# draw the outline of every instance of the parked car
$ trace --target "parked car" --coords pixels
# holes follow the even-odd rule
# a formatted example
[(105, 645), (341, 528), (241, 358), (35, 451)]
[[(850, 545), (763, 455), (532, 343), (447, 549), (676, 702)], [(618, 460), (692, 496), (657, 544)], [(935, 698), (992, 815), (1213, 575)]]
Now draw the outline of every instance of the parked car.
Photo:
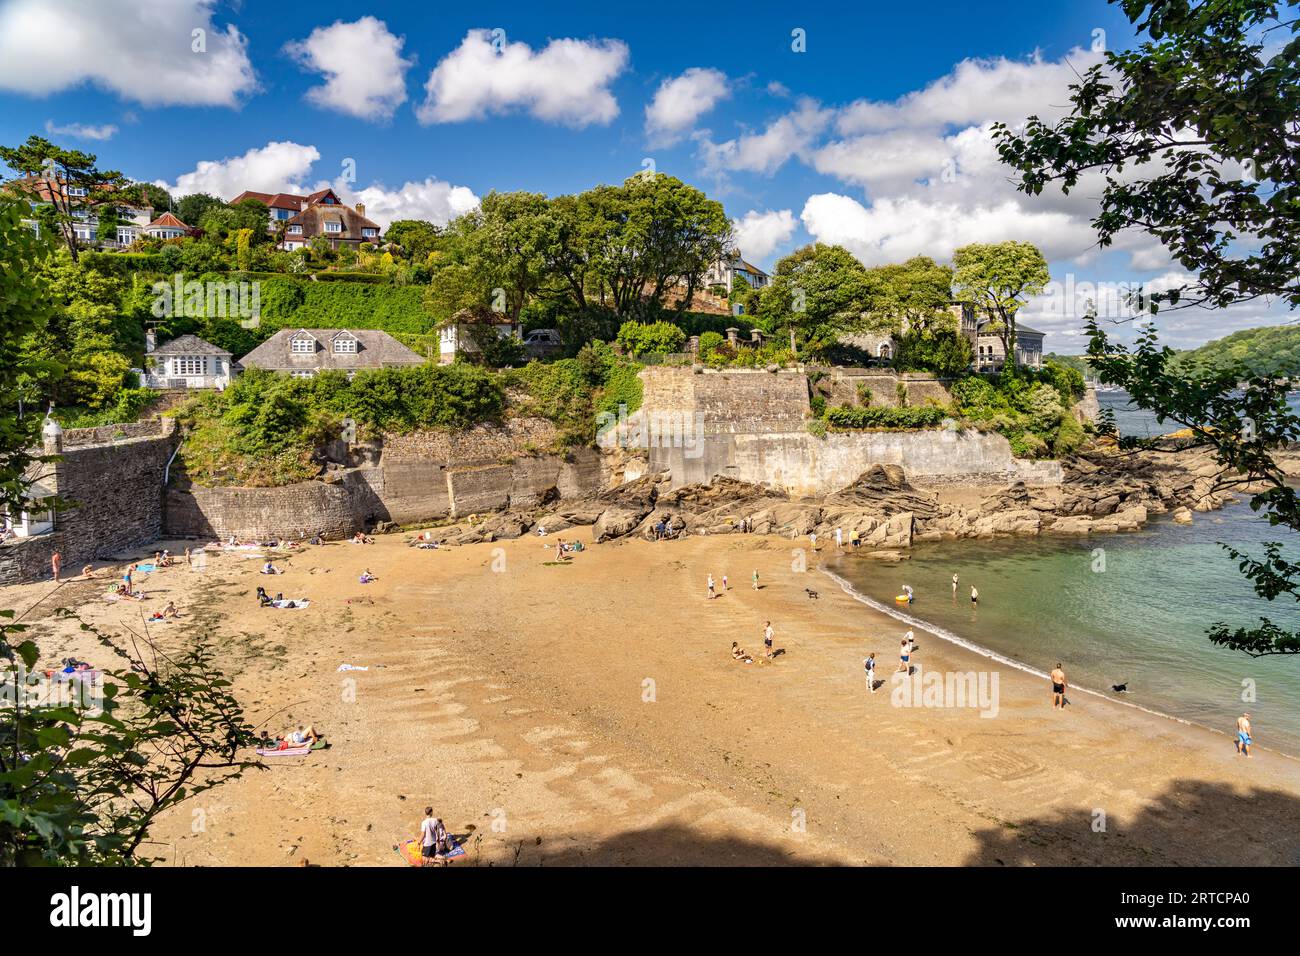
[(535, 329), (525, 334), (523, 341), (528, 358), (548, 358), (560, 354), (563, 349), (563, 342), (557, 329)]

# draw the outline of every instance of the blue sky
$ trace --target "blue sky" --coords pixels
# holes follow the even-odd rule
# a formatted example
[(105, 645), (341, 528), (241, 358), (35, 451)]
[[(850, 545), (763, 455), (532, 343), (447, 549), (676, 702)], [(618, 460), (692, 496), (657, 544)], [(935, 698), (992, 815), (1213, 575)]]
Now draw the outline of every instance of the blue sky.
[[(640, 8), (609, 4), (270, 3), (199, 0), (0, 0), (0, 142), (14, 144), (33, 132), (98, 153), (102, 165), (185, 192), (336, 187), (382, 223), (405, 216), (445, 221), (491, 190), (525, 189), (555, 194), (621, 180), (647, 164), (693, 183), (724, 203), (746, 256), (764, 266), (813, 239), (844, 244), (870, 265), (925, 253), (943, 261), (963, 242), (1024, 238), (1040, 244), (1061, 281), (1168, 281), (1175, 272), (1156, 246), (1138, 235), (1103, 255), (1091, 248), (1089, 195), (1034, 200), (1015, 193), (993, 155), (986, 124), (1060, 109), (1072, 74), (1100, 59), (1099, 47), (1128, 47), (1134, 38), (1124, 17), (1104, 2), (1038, 3), (887, 5), (661, 3)], [(1259, 308), (1172, 319), (1167, 330), (1173, 344), (1190, 346), (1240, 327), (1284, 320)], [(1077, 310), (1069, 306), (1035, 321), (1049, 333), (1048, 348), (1079, 351)]]

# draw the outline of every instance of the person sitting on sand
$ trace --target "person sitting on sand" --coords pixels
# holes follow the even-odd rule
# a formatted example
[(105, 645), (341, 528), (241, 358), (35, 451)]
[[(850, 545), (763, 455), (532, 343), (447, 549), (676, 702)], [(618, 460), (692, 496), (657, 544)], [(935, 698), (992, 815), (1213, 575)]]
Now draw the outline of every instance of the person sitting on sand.
[(361, 573), (359, 580), (361, 584), (367, 584), (372, 582), (376, 579), (367, 568)]
[(180, 614), (173, 601), (169, 601), (164, 609), (162, 613), (164, 617), (172, 619), (179, 618)]
[(267, 560), (259, 573), (272, 575), (281, 573), (281, 571), (274, 566), (272, 561)]
[(354, 536), (351, 543), (358, 544), (372, 544), (374, 540), (359, 530)]
[(262, 586), (257, 587), (256, 597), (260, 606), (263, 607), (270, 606), (273, 602), (270, 596)]
[(163, 566), (163, 553), (160, 551), (155, 551), (153, 562), (155, 568)]
[(174, 563), (172, 556), (168, 550), (164, 550), (161, 555), (160, 567), (171, 567)]
[(731, 651), (733, 659), (747, 663), (752, 663), (752, 657), (748, 655), (744, 649), (739, 647), (738, 642), (733, 641)]
[(82, 576), (89, 579), (94, 577), (94, 570), (93, 565), (88, 564), (83, 567)]

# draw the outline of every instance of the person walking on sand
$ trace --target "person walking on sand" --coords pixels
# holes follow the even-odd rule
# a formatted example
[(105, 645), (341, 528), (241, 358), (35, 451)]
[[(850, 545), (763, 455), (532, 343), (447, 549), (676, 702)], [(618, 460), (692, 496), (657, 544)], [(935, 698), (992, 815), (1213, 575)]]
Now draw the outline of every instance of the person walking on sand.
[(770, 620), (765, 622), (763, 635), (764, 641), (764, 656), (769, 659), (774, 657), (773, 642), (774, 632)]
[(1237, 721), (1237, 731), (1236, 748), (1238, 753), (1243, 755), (1248, 758), (1251, 756), (1249, 749), (1252, 743), (1250, 715), (1247, 711)]
[(759, 589), (759, 573), (757, 569), (754, 569), (752, 576), (752, 589), (757, 590)]
[(902, 672), (910, 674), (910, 653), (908, 640), (904, 638), (901, 643), (900, 652), (900, 663), (897, 672)]
[(724, 573), (721, 579), (721, 587), (723, 594), (727, 591), (729, 586), (728, 583), (728, 576)]
[(816, 551), (817, 549), (817, 534), (815, 531), (810, 534), (811, 550)]
[(60, 575), (62, 559), (61, 553), (56, 549), (51, 556), (52, 578), (57, 583), (60, 579)]
[(905, 635), (905, 639), (908, 645), (909, 658), (915, 654), (915, 642), (913, 630), (909, 629)]
[(866, 676), (866, 680), (870, 693), (875, 694), (875, 670), (876, 664), (874, 652), (871, 652), (868, 657), (864, 661), (864, 667)]
[(1058, 662), (1050, 675), (1053, 687), (1053, 705), (1054, 709), (1058, 707), (1064, 708), (1066, 702), (1065, 693), (1068, 686), (1066, 676), (1062, 668), (1062, 664)]
[(711, 600), (716, 598), (715, 587), (715, 582), (711, 572), (707, 579), (707, 597)]

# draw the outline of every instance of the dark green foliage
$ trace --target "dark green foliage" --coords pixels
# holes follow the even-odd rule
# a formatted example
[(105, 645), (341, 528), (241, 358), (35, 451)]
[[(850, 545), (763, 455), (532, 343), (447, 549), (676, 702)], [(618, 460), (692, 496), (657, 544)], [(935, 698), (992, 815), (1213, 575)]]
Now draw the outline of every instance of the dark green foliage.
[(847, 429), (899, 428), (906, 429), (939, 427), (946, 416), (946, 411), (938, 406), (904, 407), (875, 406), (871, 407), (835, 406), (825, 409), (825, 419), (834, 428)]
[(970, 342), (966, 337), (952, 332), (930, 332), (912, 330), (896, 339), (897, 350), (893, 363), (895, 368), (905, 371), (927, 371), (943, 377), (954, 377), (967, 371), (973, 358)]

